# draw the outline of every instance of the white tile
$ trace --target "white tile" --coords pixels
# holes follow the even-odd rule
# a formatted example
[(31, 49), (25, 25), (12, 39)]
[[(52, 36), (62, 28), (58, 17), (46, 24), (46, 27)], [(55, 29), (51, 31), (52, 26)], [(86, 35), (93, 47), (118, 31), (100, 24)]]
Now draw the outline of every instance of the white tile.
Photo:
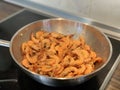
[(42, 4), (50, 7), (62, 10), (68, 12), (78, 15), (82, 16), (87, 17), (89, 16), (89, 12), (90, 2), (92, 0), (30, 0), (33, 2)]
[(41, 4), (52, 7), (59, 7), (59, 2), (62, 0), (29, 0), (32, 2), (36, 3)]
[(90, 18), (96, 19), (97, 20), (103, 23), (111, 25), (120, 27), (120, 0), (92, 0), (91, 8), (90, 13)]
[(120, 0), (30, 0), (32, 1), (54, 8), (62, 10), (68, 12), (75, 14), (78, 16), (80, 16), (94, 19), (100, 22), (111, 25), (120, 27)]
[(92, 0), (71, 0), (67, 1), (63, 0), (62, 2), (61, 0), (60, 7), (59, 8), (63, 10), (68, 11), (77, 15), (84, 16), (85, 17), (89, 17), (89, 13), (90, 1)]

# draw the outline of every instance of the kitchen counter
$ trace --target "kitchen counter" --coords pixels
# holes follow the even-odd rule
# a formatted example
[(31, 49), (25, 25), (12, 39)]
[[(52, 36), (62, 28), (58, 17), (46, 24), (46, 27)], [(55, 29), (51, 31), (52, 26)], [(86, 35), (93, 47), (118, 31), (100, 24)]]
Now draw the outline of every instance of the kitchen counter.
[(7, 17), (16, 12), (22, 9), (22, 7), (17, 6), (6, 3), (0, 0), (0, 20), (2, 20)]
[[(23, 9), (24, 8), (14, 5), (1, 1), (0, 2), (0, 21), (1, 21), (15, 13)], [(106, 90), (120, 90), (120, 64), (119, 64), (114, 72), (114, 74), (113, 74), (111, 79), (108, 84)]]
[(120, 64), (119, 64), (112, 77), (108, 85), (106, 90), (120, 90)]

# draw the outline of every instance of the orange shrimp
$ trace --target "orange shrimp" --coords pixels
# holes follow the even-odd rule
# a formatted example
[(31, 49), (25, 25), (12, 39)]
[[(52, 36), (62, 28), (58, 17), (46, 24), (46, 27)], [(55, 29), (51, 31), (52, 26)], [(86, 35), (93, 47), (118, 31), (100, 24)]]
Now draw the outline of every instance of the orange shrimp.
[(62, 61), (62, 65), (65, 67), (73, 64), (74, 62), (74, 60), (71, 56), (67, 55), (67, 57), (66, 55)]
[(42, 48), (50, 49), (48, 48), (50, 48), (50, 44), (51, 44), (49, 39), (43, 39), (41, 42)]
[(64, 67), (63, 66), (59, 64), (56, 64), (52, 67), (54, 67), (53, 72), (53, 76), (58, 77), (59, 77), (59, 75), (64, 69)]
[(83, 75), (84, 71), (85, 73), (86, 68), (85, 64), (84, 64), (80, 65), (80, 66), (78, 70), (78, 75)]
[(23, 59), (21, 63), (23, 63), (21, 64), (27, 68), (31, 67), (30, 66), (30, 64), (27, 59)]
[(52, 77), (65, 78), (70, 78), (72, 77), (85, 75), (90, 73), (93, 72), (95, 67), (96, 63), (100, 63), (104, 60), (100, 57), (98, 57), (97, 53), (94, 51), (92, 49), (89, 45), (87, 45), (84, 38), (80, 36), (78, 40), (75, 40), (71, 37), (73, 37), (72, 33), (71, 35), (65, 35), (55, 32), (47, 33), (49, 32), (43, 31), (39, 31), (34, 34), (32, 33), (30, 37), (31, 37), (29, 41), (23, 43), (21, 49), (23, 50), (21, 50), (23, 54), (23, 59), (21, 62), (23, 66), (30, 70), (40, 74)]
[(44, 72), (48, 72), (52, 71), (53, 67), (52, 69), (52, 66), (48, 65), (43, 65), (45, 66), (41, 66), (40, 71)]
[(42, 35), (44, 35), (45, 32), (43, 31), (39, 31), (35, 33), (37, 34), (35, 35), (37, 39), (40, 39)]
[(80, 50), (80, 55), (81, 53), (80, 57), (81, 56), (85, 59), (89, 57), (89, 55), (88, 51), (84, 50)]
[(84, 73), (85, 75), (90, 73), (95, 70), (94, 69), (93, 65), (89, 64), (84, 65), (86, 66), (86, 69)]
[(39, 39), (36, 39), (33, 34), (32, 32), (31, 36), (31, 40), (35, 43), (39, 43)]
[(84, 60), (82, 59), (76, 59), (78, 60), (73, 60), (75, 61), (71, 64), (77, 67), (84, 63)]
[(37, 61), (37, 57), (39, 56), (35, 55), (31, 57), (29, 54), (26, 54), (26, 59), (31, 63), (36, 63)]
[(66, 77), (70, 74), (68, 73), (73, 73), (73, 76), (77, 74), (78, 74), (78, 69), (75, 67), (70, 66), (70, 67), (65, 68), (61, 74), (60, 73), (60, 77)]

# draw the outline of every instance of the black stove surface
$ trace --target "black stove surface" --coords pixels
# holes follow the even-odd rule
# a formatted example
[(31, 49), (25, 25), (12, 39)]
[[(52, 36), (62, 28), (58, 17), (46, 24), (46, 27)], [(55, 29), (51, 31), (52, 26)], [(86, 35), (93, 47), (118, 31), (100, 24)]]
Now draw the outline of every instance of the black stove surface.
[[(0, 72), (0, 90), (40, 90), (53, 90), (58, 89), (58, 90), (62, 89), (73, 90), (73, 89), (80, 90), (98, 90), (101, 86), (106, 77), (106, 76), (114, 63), (117, 57), (120, 52), (120, 50), (118, 50), (119, 46), (120, 46), (120, 42), (114, 39), (110, 38), (109, 38), (112, 44), (113, 49), (113, 53), (112, 57), (110, 61), (104, 69), (105, 70), (98, 73), (100, 74), (98, 74), (89, 80), (85, 82), (82, 84), (76, 86), (66, 87), (52, 87), (46, 86), (37, 82), (31, 78), (22, 71), (18, 68), (20, 67), (15, 66), (14, 62), (12, 62), (12, 64), (10, 68), (6, 71), (2, 72)], [(6, 20), (1, 23), (0, 24), (0, 39), (9, 40), (10, 40), (14, 33), (20, 28), (25, 25), (29, 23), (37, 20), (51, 18), (51, 17), (46, 16), (34, 13), (30, 11), (26, 10), (24, 10), (18, 14)], [(13, 61), (10, 55), (9, 50), (8, 48), (4, 47), (0, 47), (0, 60), (9, 59), (12, 61)]]

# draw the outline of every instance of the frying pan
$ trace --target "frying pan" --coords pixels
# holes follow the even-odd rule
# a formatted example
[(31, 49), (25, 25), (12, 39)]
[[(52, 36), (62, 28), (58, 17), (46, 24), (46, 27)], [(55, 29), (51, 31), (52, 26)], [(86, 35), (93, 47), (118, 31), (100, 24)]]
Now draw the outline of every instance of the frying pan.
[[(31, 77), (35, 80), (45, 85), (52, 86), (68, 86), (77, 85), (82, 83), (89, 79), (97, 74), (99, 74), (100, 71), (104, 70), (105, 65), (106, 66), (110, 59), (112, 54), (112, 47), (111, 43), (106, 35), (98, 30), (97, 28), (87, 24), (76, 21), (68, 20), (69, 19), (58, 18), (54, 18), (52, 19), (48, 19), (35, 21), (27, 25), (26, 25), (17, 31), (13, 36), (11, 40), (11, 41), (0, 40), (0, 45), (3, 46), (9, 47), (10, 53), (12, 57), (15, 62), (27, 75)], [(21, 49), (21, 44), (24, 42), (29, 40), (30, 38), (31, 33), (35, 33), (40, 30), (45, 30), (48, 32), (58, 32), (66, 35), (69, 34), (74, 34), (74, 37), (72, 38), (76, 39), (80, 36), (84, 37), (84, 38), (86, 42), (98, 55), (99, 56), (103, 58), (103, 63), (99, 64), (95, 66), (95, 71), (94, 71), (91, 73), (90, 74), (79, 77), (67, 78), (60, 78), (50, 77), (38, 74), (31, 71), (27, 69), (23, 66), (22, 66), (20, 62), (21, 62), (22, 58)]]

